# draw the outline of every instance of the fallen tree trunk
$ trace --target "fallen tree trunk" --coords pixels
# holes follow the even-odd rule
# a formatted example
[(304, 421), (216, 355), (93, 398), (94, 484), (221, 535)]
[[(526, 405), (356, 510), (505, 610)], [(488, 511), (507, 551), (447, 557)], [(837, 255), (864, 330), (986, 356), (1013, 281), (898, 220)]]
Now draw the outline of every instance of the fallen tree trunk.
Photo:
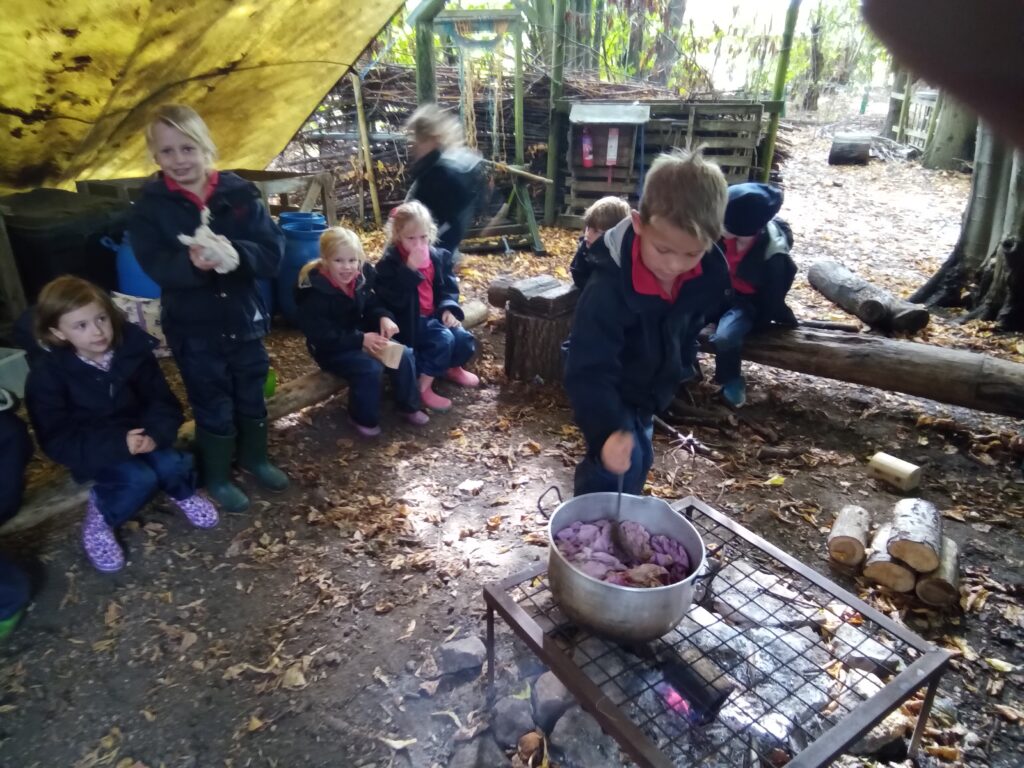
[[(1015, 363), (976, 353), (950, 349), (914, 342), (893, 340), (877, 336), (796, 329), (792, 330), (773, 330), (748, 337), (744, 344), (743, 359), (775, 367), (903, 393), (982, 411), (1020, 418), (1024, 417), (1024, 364)], [(701, 343), (705, 351), (714, 351), (705, 343)]]
[[(29, 489), (18, 514), (0, 527), (0, 537), (30, 529), (52, 518), (66, 513), (83, 509), (90, 485), (77, 484), (68, 476), (46, 488)], [(344, 380), (331, 374), (317, 370), (281, 385), (274, 396), (267, 400), (268, 419), (275, 420), (325, 400), (339, 392), (346, 385)], [(471, 328), (487, 320), (488, 308), (482, 301), (474, 300), (463, 305), (465, 316), (463, 327)], [(187, 421), (179, 430), (179, 440), (190, 441), (195, 429), (194, 421)]]
[(831, 261), (821, 261), (812, 265), (808, 272), (808, 282), (818, 291), (837, 306), (861, 319), (870, 326), (879, 330), (914, 333), (921, 330), (928, 324), (930, 317), (928, 310), (923, 306), (911, 304), (868, 282), (837, 262)]

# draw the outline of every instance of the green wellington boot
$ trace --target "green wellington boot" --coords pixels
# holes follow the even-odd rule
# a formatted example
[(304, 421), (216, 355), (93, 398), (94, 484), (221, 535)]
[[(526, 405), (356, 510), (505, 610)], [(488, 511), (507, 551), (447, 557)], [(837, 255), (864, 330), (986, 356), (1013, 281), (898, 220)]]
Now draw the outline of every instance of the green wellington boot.
[(251, 419), (239, 417), (238, 450), (238, 464), (240, 468), (253, 475), (262, 486), (272, 491), (282, 491), (288, 487), (289, 479), (284, 472), (269, 462), (267, 450), (268, 424), (266, 419)]
[(20, 609), (7, 618), (0, 621), (0, 641), (3, 641), (14, 629), (24, 614), (24, 609)]
[(197, 427), (196, 432), (195, 445), (200, 464), (204, 486), (209, 494), (225, 512), (233, 513), (242, 512), (249, 507), (249, 499), (231, 480), (231, 467), (236, 439), (235, 435), (222, 436), (207, 432)]

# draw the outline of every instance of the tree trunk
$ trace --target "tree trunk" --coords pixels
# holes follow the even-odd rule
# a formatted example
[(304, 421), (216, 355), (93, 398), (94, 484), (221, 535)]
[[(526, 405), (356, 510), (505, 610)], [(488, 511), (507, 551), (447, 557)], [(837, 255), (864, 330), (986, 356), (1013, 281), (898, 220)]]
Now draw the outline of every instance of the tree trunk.
[(921, 159), (922, 166), (932, 169), (952, 169), (957, 167), (959, 163), (973, 155), (969, 154), (971, 137), (976, 133), (977, 118), (970, 110), (947, 94), (942, 93), (935, 128), (926, 146)]
[[(774, 330), (750, 336), (744, 343), (744, 359), (761, 364), (917, 396), (988, 412), (1019, 418), (1024, 417), (1024, 364), (1011, 362), (976, 353), (869, 335), (805, 330)], [(714, 351), (704, 343), (704, 351)]]
[(579, 69), (589, 71), (594, 69), (596, 60), (591, 45), (592, 32), (591, 28), (593, 0), (579, 0), (580, 13), (578, 38), (580, 46), (580, 59), (578, 65)]
[(828, 158), (828, 164), (833, 165), (858, 164), (867, 164), (869, 161), (872, 136), (863, 134), (836, 134), (833, 139)]
[(894, 591), (903, 593), (913, 591), (916, 580), (916, 575), (910, 568), (896, 561), (888, 552), (886, 546), (891, 530), (891, 524), (885, 524), (879, 528), (872, 540), (871, 547), (872, 553), (867, 557), (863, 573), (865, 577)]
[(923, 329), (930, 320), (928, 311), (923, 307), (905, 302), (886, 291), (867, 282), (837, 262), (824, 261), (813, 264), (808, 271), (808, 280), (812, 287), (841, 308), (859, 318), (871, 327), (886, 331), (915, 333)]
[[(883, 125), (882, 136), (890, 139), (894, 138), (893, 129), (897, 127), (901, 110), (902, 101), (890, 97), (889, 108)], [(894, 61), (893, 68), (893, 82), (890, 93), (894, 95), (906, 92), (909, 78), (907, 70), (900, 67)]]
[(650, 79), (654, 82), (663, 86), (667, 86), (670, 80), (672, 72), (679, 57), (679, 39), (686, 8), (686, 0), (666, 0), (662, 21), (662, 28), (657, 38), (654, 70)]
[(643, 10), (643, 4), (637, 0), (631, 0), (624, 4), (630, 29), (628, 40), (628, 45), (624, 62), (627, 70), (633, 77), (640, 79), (641, 52), (643, 48), (644, 36), (645, 16)]
[(946, 607), (957, 604), (959, 597), (959, 548), (955, 541), (943, 535), (940, 557), (940, 564), (936, 570), (920, 577), (915, 588), (918, 598), (928, 605), (936, 607)]
[(820, 92), (820, 81), (821, 73), (824, 63), (824, 57), (821, 47), (822, 25), (822, 6), (819, 2), (810, 31), (810, 81), (805, 92), (802, 106), (805, 111), (817, 111)]
[(603, 49), (605, 17), (605, 6), (606, 0), (593, 0), (593, 32), (592, 41), (593, 55), (595, 59), (594, 69), (600, 79), (601, 66), (604, 61), (604, 53)]
[(827, 547), (831, 558), (846, 566), (857, 566), (864, 560), (870, 529), (870, 514), (864, 508), (854, 505), (848, 505), (843, 507), (834, 522), (827, 540)]
[(940, 564), (939, 556), (942, 540), (942, 518), (936, 506), (925, 500), (916, 498), (900, 499), (894, 507), (891, 533), (886, 546), (889, 554), (905, 563), (919, 573), (927, 573), (935, 570)]

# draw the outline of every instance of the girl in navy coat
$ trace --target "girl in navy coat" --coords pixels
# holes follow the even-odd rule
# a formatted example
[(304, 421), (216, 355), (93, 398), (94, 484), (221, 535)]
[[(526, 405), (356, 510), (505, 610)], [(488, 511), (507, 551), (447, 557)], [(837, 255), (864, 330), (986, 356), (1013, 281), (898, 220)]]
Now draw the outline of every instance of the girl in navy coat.
[(94, 481), (87, 505), (82, 537), (86, 553), (97, 570), (110, 573), (124, 567), (124, 554), (115, 536), (116, 528), (134, 516), (160, 489), (168, 494), (195, 527), (210, 528), (218, 522), (216, 508), (197, 492), (192, 457), (173, 448), (183, 417), (181, 406), (170, 390), (153, 354), (157, 340), (124, 320), (103, 290), (84, 280), (64, 275), (42, 288), (35, 314), (35, 336), (46, 351), (34, 360), (26, 386), (26, 404), (40, 447), (51, 459), (67, 467), (77, 482)]
[(396, 340), (413, 349), (419, 376), (418, 384), (423, 405), (440, 412), (451, 409), (451, 401), (434, 392), (432, 386), (436, 377), (443, 377), (463, 387), (476, 388), (480, 378), (462, 367), (475, 353), (475, 338), (460, 324), (465, 315), (458, 302), (459, 296), (458, 281), (453, 272), (451, 252), (433, 247), (437, 237), (437, 228), (429, 212), (421, 202), (409, 201), (392, 210), (385, 230), (390, 242), (376, 266), (375, 291), (400, 327)]
[(163, 329), (181, 373), (196, 420), (196, 442), (206, 487), (213, 498), (227, 511), (244, 511), (250, 500), (231, 480), (231, 467), (237, 443), (238, 465), (265, 487), (279, 492), (288, 486), (287, 476), (268, 461), (266, 408), (263, 391), (270, 363), (261, 339), (269, 332), (269, 316), (256, 280), (275, 277), (283, 257), (283, 236), (271, 219), (254, 185), (231, 173), (219, 173), (212, 166), (216, 150), (202, 119), (190, 107), (170, 105), (159, 108), (146, 133), (147, 144), (161, 172), (143, 187), (142, 198), (135, 204), (130, 230), (133, 249), (144, 271), (161, 287)]
[[(379, 434), (381, 380), (384, 367), (377, 359), (400, 329), (372, 291), (373, 269), (367, 264), (360, 239), (354, 231), (334, 226), (324, 232), (320, 240), (320, 258), (304, 265), (300, 272), (296, 294), (300, 327), (305, 335), (309, 351), (321, 369), (335, 374), (349, 381), (349, 416), (356, 430), (366, 438)], [(413, 352), (406, 346), (397, 369), (389, 369), (397, 407), (407, 421), (415, 425), (426, 424), (430, 419), (421, 409)]]

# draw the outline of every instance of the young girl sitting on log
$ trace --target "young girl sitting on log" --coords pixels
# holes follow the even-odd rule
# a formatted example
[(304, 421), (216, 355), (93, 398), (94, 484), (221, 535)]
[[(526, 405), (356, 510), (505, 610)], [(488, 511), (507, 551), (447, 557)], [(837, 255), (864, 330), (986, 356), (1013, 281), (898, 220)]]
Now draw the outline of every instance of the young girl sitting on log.
[(51, 459), (67, 467), (77, 482), (93, 481), (86, 508), (82, 542), (90, 562), (103, 573), (120, 570), (126, 561), (114, 530), (136, 515), (158, 490), (166, 492), (194, 527), (211, 528), (219, 522), (215, 507), (197, 491), (192, 455), (173, 448), (184, 416), (179, 402), (171, 391), (153, 354), (159, 341), (123, 319), (107, 294), (90, 282), (66, 275), (43, 287), (35, 312), (35, 335), (45, 351), (34, 360), (26, 386), (26, 404), (40, 447)]
[(738, 409), (746, 402), (746, 387), (741, 368), (743, 340), (751, 331), (775, 323), (793, 328), (798, 322), (784, 300), (798, 271), (789, 253), (793, 240), (789, 225), (775, 217), (782, 205), (782, 191), (767, 184), (744, 183), (730, 187), (724, 222), (723, 248), (729, 269), (732, 290), (717, 315), (717, 327), (710, 339), (715, 348), (716, 360), (715, 380), (722, 388), (721, 393), (726, 402)]
[(196, 421), (196, 445), (206, 490), (227, 512), (241, 512), (249, 506), (249, 499), (231, 480), (232, 461), (237, 450), (238, 465), (268, 490), (283, 491), (288, 485), (287, 475), (268, 460), (268, 428), (264, 389), (270, 362), (262, 340), (269, 330), (269, 315), (256, 281), (276, 276), (283, 258), (284, 240), (254, 185), (231, 172), (219, 172), (212, 166), (217, 152), (204, 121), (193, 109), (178, 104), (158, 108), (146, 132), (147, 145), (161, 171), (143, 186), (141, 199), (134, 204), (130, 228), (131, 243), (142, 269), (161, 287), (161, 311), (163, 328), (181, 374)]
[[(349, 381), (349, 417), (356, 430), (366, 438), (379, 435), (381, 380), (384, 367), (378, 360), (400, 328), (372, 291), (374, 272), (366, 262), (361, 241), (355, 232), (340, 226), (325, 230), (320, 239), (320, 257), (304, 266), (300, 272), (296, 290), (299, 324), (306, 337), (308, 350), (320, 367)], [(430, 419), (420, 408), (420, 398), (412, 349), (404, 347), (397, 369), (389, 368), (396, 405), (405, 420), (414, 425), (425, 425)]]
[(432, 391), (436, 377), (443, 377), (463, 387), (476, 388), (480, 378), (462, 367), (474, 356), (476, 347), (473, 335), (461, 326), (464, 314), (458, 302), (459, 296), (458, 281), (453, 272), (452, 256), (449, 251), (434, 247), (437, 237), (437, 228), (427, 208), (417, 201), (409, 201), (392, 210), (385, 229), (390, 242), (376, 266), (375, 291), (395, 319), (400, 329), (395, 339), (413, 349), (419, 374), (419, 391), (424, 406), (442, 412), (451, 409), (452, 401)]

